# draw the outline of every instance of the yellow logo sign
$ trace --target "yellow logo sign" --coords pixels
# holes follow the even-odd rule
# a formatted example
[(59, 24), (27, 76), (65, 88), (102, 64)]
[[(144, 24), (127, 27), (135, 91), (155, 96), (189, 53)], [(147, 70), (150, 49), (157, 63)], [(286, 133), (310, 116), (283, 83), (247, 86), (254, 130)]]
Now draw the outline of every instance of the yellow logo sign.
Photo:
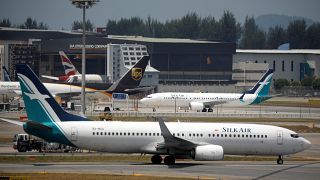
[(141, 79), (142, 77), (142, 69), (140, 68), (133, 68), (131, 72), (132, 72), (131, 76), (132, 74), (132, 79), (136, 80), (137, 81)]

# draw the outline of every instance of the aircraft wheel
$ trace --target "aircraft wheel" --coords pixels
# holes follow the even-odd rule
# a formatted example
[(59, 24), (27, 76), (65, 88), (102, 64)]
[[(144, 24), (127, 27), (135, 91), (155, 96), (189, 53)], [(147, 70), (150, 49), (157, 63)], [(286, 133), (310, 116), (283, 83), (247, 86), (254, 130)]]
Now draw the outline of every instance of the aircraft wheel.
[(155, 155), (151, 157), (151, 160), (152, 164), (161, 164), (162, 160), (162, 157), (159, 155)]
[(208, 112), (213, 112), (213, 110), (214, 109), (210, 108), (209, 107)]
[(203, 107), (202, 112), (207, 112), (207, 110), (208, 109), (204, 108)]
[(282, 165), (283, 164), (283, 160), (282, 156), (279, 156), (277, 160), (277, 164)]
[(164, 159), (164, 163), (167, 165), (174, 165), (175, 163), (175, 157), (172, 155), (168, 155), (170, 156), (166, 156)]

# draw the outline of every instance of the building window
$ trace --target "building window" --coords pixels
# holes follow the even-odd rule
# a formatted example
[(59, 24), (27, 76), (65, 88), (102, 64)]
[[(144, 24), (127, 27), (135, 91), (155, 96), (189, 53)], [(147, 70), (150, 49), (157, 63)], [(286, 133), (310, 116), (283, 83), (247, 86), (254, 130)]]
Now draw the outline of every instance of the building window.
[(273, 64), (273, 69), (275, 72), (276, 66), (276, 61), (274, 59)]
[(291, 72), (293, 72), (294, 66), (294, 62), (292, 60), (291, 62)]
[(282, 61), (282, 72), (286, 71), (285, 70), (285, 66), (284, 68), (285, 63), (286, 62)]

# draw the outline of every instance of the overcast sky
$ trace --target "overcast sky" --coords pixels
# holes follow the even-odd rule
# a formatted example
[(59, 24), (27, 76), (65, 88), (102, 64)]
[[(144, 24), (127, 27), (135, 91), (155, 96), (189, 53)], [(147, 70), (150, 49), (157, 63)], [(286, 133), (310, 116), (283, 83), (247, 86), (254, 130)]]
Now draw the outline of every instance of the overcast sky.
[[(294, 16), (302, 16), (320, 22), (320, 0), (101, 0), (95, 6), (87, 10), (87, 16), (95, 26), (105, 26), (108, 19), (119, 19), (122, 17), (138, 16), (145, 19), (148, 16), (150, 16), (164, 22), (166, 20), (181, 17), (189, 12), (194, 12), (203, 17), (211, 15), (218, 19), (220, 18), (224, 10), (229, 10), (234, 13), (238, 21), (243, 22), (247, 15), (254, 17), (265, 14), (276, 14)], [(69, 0), (1, 0), (0, 11), (0, 19), (5, 18), (9, 18), (13, 24), (22, 24), (28, 16), (34, 18), (39, 22), (43, 22), (47, 24), (50, 29), (71, 29), (71, 25), (74, 20), (82, 20), (82, 15), (81, 11), (72, 5)]]

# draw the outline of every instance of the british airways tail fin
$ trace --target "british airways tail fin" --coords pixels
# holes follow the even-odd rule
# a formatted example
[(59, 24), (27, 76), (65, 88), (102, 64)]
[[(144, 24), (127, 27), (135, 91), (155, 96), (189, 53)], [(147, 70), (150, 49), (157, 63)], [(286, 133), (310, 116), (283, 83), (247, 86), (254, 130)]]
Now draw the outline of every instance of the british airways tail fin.
[(2, 67), (3, 69), (4, 81), (10, 82), (11, 80), (10, 76), (9, 75), (8, 71), (5, 66)]
[(59, 51), (59, 54), (61, 58), (62, 64), (63, 68), (64, 66), (65, 71), (65, 75), (68, 76), (79, 74), (80, 74), (76, 69), (75, 67), (67, 56), (63, 51)]
[(150, 57), (151, 56), (144, 56), (130, 69), (117, 81), (106, 91), (111, 92), (118, 92), (123, 91), (129, 89), (133, 89), (137, 88), (140, 84), (141, 80), (143, 77), (146, 67), (148, 64)]
[(70, 114), (64, 111), (60, 106), (35, 74), (28, 65), (22, 64), (17, 64), (16, 69), (17, 75), (19, 80), (23, 98), (25, 105), (29, 121), (33, 121), (41, 124), (52, 123), (63, 121), (87, 121), (88, 119), (78, 116)]

